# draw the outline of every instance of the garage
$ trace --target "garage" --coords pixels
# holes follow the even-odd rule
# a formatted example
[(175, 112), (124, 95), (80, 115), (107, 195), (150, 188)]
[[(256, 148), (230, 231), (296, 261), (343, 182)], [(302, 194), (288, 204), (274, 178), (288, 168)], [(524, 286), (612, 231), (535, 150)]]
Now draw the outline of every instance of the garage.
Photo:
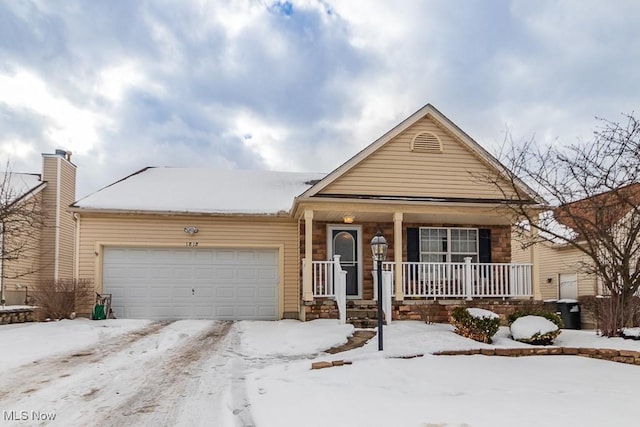
[(106, 247), (103, 256), (103, 292), (112, 294), (112, 305), (115, 317), (122, 318), (173, 319), (274, 320), (278, 317), (278, 249), (194, 248), (144, 248)]

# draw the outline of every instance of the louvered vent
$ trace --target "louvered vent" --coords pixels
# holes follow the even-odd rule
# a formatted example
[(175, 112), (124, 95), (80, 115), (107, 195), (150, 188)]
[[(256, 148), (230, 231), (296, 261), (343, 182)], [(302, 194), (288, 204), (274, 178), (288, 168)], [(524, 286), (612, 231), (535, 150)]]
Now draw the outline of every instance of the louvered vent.
[(411, 151), (427, 152), (436, 153), (442, 153), (443, 151), (442, 143), (438, 136), (430, 132), (421, 132), (415, 135), (411, 143)]

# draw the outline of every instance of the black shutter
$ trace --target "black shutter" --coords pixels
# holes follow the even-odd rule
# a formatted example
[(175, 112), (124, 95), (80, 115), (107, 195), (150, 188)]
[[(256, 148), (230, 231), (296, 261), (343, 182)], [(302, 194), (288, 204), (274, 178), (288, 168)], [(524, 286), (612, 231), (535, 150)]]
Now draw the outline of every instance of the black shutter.
[(492, 263), (491, 248), (491, 229), (479, 229), (479, 263)]
[(419, 230), (419, 228), (407, 228), (407, 262), (419, 262), (420, 260)]

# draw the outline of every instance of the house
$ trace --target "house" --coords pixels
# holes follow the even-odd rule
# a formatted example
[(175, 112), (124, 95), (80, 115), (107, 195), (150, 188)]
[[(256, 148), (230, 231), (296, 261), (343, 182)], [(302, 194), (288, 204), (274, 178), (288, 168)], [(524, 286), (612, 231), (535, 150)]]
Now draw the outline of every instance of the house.
[(3, 181), (0, 187), (2, 194), (2, 211), (0, 228), (2, 236), (0, 267), (0, 288), (4, 304), (13, 305), (22, 305), (29, 301), (29, 291), (35, 290), (38, 285), (60, 279), (72, 279), (74, 272), (73, 266), (75, 239), (75, 224), (72, 214), (66, 209), (75, 199), (76, 167), (71, 161), (71, 153), (63, 150), (56, 150), (55, 154), (42, 154), (43, 165), (41, 174), (7, 172), (3, 173)]
[[(588, 257), (580, 250), (566, 243), (555, 242), (541, 242), (535, 245), (538, 254), (539, 281), (533, 285), (539, 289), (539, 297), (544, 300), (575, 299), (582, 296), (599, 294), (596, 276), (586, 273), (581, 266), (588, 261)], [(512, 258), (514, 262), (525, 262), (531, 258), (532, 247), (523, 247), (517, 239), (512, 243)]]
[[(154, 318), (280, 319), (285, 318), (309, 319), (344, 316), (345, 307), (367, 309), (374, 303), (374, 269), (369, 243), (379, 229), (391, 245), (384, 265), (386, 319), (420, 318), (425, 306), (434, 307), (467, 301), (502, 302), (530, 301), (534, 294), (531, 284), (539, 281), (531, 262), (511, 263), (511, 217), (501, 211), (506, 195), (477, 177), (487, 174), (500, 177), (505, 167), (432, 105), (426, 105), (329, 174), (166, 168), (145, 168), (74, 203), (70, 208), (77, 220), (76, 277), (94, 280), (96, 292), (112, 294), (115, 316)], [(528, 196), (534, 209), (541, 199), (523, 184), (517, 190)]]
[[(513, 260), (523, 262), (531, 258), (532, 251), (537, 251), (539, 262), (539, 281), (536, 286), (540, 291), (540, 298), (545, 300), (560, 299), (577, 299), (583, 296), (591, 296), (606, 293), (595, 274), (589, 271), (589, 266), (593, 265), (593, 259), (575, 246), (566, 241), (570, 239), (583, 245), (590, 239), (597, 244), (603, 231), (615, 239), (616, 234), (626, 229), (625, 222), (629, 219), (628, 215), (640, 204), (640, 184), (636, 183), (605, 192), (560, 206), (553, 211), (553, 217), (556, 224), (552, 227), (565, 229), (559, 234), (566, 236), (565, 240), (552, 236), (534, 245), (527, 244), (527, 236), (520, 236), (516, 229), (513, 234), (512, 255)], [(622, 233), (620, 243), (621, 247), (627, 235)], [(634, 245), (627, 250), (632, 250), (638, 246)]]

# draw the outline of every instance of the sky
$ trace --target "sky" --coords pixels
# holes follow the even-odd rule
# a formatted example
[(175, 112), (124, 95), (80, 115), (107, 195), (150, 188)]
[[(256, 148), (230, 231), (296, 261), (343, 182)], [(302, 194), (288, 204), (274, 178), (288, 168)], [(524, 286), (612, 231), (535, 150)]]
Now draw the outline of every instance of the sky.
[(599, 117), (615, 121), (640, 109), (640, 2), (633, 0), (600, 1), (458, 0), (399, 1), (347, 0), (179, 0), (68, 0), (62, 1), (0, 0), (0, 160), (16, 172), (41, 172), (41, 155), (59, 148), (71, 151), (78, 170), (77, 199), (147, 166), (198, 167), (328, 173), (429, 102), (492, 153), (497, 153), (507, 135), (518, 142), (533, 138), (541, 144), (569, 144), (590, 139)]

